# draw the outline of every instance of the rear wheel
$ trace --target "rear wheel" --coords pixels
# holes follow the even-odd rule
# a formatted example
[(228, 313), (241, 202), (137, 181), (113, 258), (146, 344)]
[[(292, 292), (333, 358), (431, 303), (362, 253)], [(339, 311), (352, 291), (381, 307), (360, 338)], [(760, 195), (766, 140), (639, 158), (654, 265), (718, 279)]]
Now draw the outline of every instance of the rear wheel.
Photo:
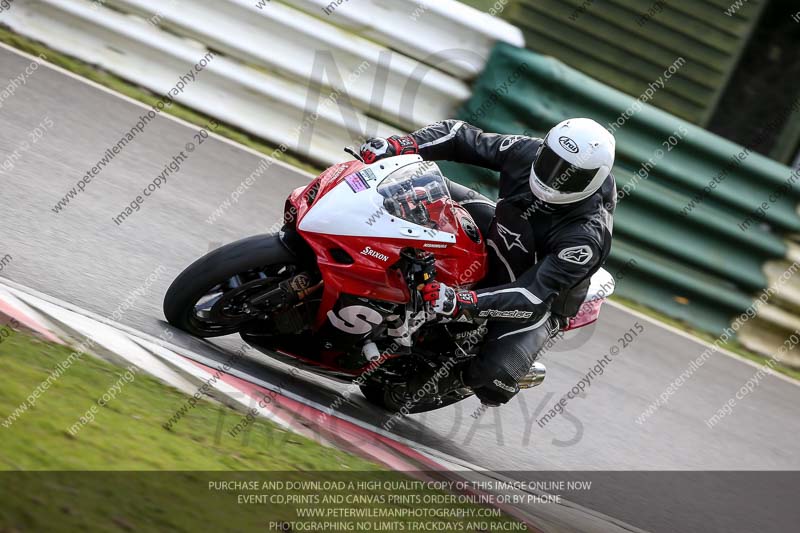
[(360, 387), (362, 393), (369, 402), (393, 413), (403, 412), (410, 414), (426, 412), (445, 407), (472, 396), (472, 392), (465, 389), (458, 389), (433, 398), (423, 399), (416, 402), (409, 401), (406, 384), (400, 384), (372, 381)]
[(257, 294), (263, 294), (294, 274), (296, 270), (296, 258), (280, 241), (278, 235), (257, 235), (225, 245), (200, 258), (184, 270), (173, 282), (165, 295), (163, 309), (169, 323), (198, 337), (210, 337), (226, 335), (237, 332), (246, 324), (258, 319), (258, 314), (248, 307), (248, 300)]

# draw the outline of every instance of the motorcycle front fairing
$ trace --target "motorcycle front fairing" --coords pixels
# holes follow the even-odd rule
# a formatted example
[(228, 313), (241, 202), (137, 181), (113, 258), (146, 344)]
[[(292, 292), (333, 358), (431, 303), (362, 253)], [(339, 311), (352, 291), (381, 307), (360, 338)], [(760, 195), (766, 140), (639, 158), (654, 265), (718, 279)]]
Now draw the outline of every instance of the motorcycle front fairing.
[[(296, 191), (290, 199), (291, 207), (297, 214), (296, 229), (314, 251), (324, 284), (324, 289), (315, 329), (331, 324), (348, 333), (369, 337), (378, 325), (378, 316), (369, 310), (371, 302), (379, 303), (386, 311), (384, 318), (393, 314), (410, 300), (408, 282), (396, 266), (403, 251), (410, 248), (428, 251), (435, 255), (438, 269), (441, 258), (445, 277), (451, 271), (465, 271), (471, 264), (469, 283), (476, 283), (485, 273), (485, 251), (481, 243), (474, 243), (464, 232), (460, 223), (466, 212), (452, 201), (444, 178), (435, 163), (425, 162), (417, 155), (406, 155), (383, 160), (371, 165), (351, 164), (330, 169), (302, 191)], [(336, 306), (344, 294), (363, 299), (362, 308)], [(366, 328), (365, 321), (374, 327)]]

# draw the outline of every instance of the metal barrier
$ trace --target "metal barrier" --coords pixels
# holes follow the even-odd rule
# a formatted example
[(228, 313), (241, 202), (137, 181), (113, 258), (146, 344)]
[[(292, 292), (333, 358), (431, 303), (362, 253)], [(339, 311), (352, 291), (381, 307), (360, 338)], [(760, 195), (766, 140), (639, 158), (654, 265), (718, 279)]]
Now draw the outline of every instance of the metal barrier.
[(631, 95), (637, 96), (677, 55), (686, 58), (686, 64), (667, 87), (654, 96), (654, 105), (698, 125), (706, 125), (709, 121), (767, 2), (763, 0), (736, 2), (732, 0), (606, 0), (602, 2), (591, 0), (515, 0), (504, 13), (504, 17), (515, 22), (523, 31), (529, 48), (539, 53), (551, 55), (596, 79)]
[[(320, 9), (316, 16), (276, 1), (260, 3), (244, 0), (107, 0), (98, 3), (84, 0), (18, 0), (2, 19), (12, 30), (45, 43), (55, 49), (101, 67), (163, 96), (211, 49), (216, 57), (174, 100), (325, 166), (342, 160), (342, 146), (359, 142), (367, 135), (389, 135), (398, 131), (419, 127), (449, 115), (471, 94), (466, 82), (482, 68), (498, 35), (516, 44), (521, 43), (520, 32), (507, 23), (449, 0), (418, 14), (403, 3), (371, 2), (357, 6), (341, 5), (331, 17)], [(386, 22), (361, 31), (368, 39), (343, 29), (337, 23), (355, 24), (365, 15)], [(454, 26), (471, 35), (463, 43), (447, 37)], [(315, 3), (299, 1), (291, 3), (310, 12)], [(419, 44), (411, 48), (409, 33), (420, 36)], [(459, 47), (475, 46), (468, 55), (460, 54)], [(445, 44), (452, 49), (443, 56), (437, 54)], [(461, 6), (451, 11), (444, 9), (452, 3)]]
[[(481, 73), (495, 42), (503, 42), (522, 48), (525, 44), (521, 30), (513, 25), (454, 0), (430, 0), (408, 1), (384, 0), (354, 0), (349, 5), (329, 0), (287, 0), (287, 4), (324, 19), (328, 19), (348, 32), (358, 35), (426, 63), (462, 79), (472, 79)], [(333, 3), (338, 4), (336, 9), (330, 10)]]
[[(798, 208), (800, 173), (609, 87), (553, 59), (515, 47), (498, 44), (483, 75), (475, 83), (473, 96), (458, 114), (488, 131), (540, 136), (555, 123), (568, 117), (589, 116), (614, 131), (617, 141), (617, 160), (614, 171), (618, 184), (619, 196), (611, 263), (614, 268), (635, 259), (635, 266), (620, 284), (619, 294), (682, 320), (693, 328), (719, 335), (733, 318), (749, 309), (754, 297), (771, 285), (777, 290), (765, 304), (757, 306), (755, 319), (740, 340), (763, 351), (765, 343), (758, 339), (758, 320), (785, 331), (800, 325), (793, 311), (800, 308), (800, 279), (780, 277), (793, 262), (800, 261), (800, 248), (786, 238), (800, 231)], [(463, 183), (488, 185), (485, 174), (466, 167), (449, 167), (449, 174)]]

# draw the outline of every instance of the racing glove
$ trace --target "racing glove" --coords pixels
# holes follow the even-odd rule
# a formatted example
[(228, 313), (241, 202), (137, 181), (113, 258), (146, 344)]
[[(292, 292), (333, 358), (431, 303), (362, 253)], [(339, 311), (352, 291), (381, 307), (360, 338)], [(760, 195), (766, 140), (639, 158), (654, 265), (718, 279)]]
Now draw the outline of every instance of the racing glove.
[(439, 282), (432, 281), (424, 285), (422, 291), (424, 300), (430, 303), (434, 312), (445, 317), (453, 319), (460, 319), (464, 317), (468, 320), (472, 319), (477, 308), (477, 294), (473, 291), (455, 289)]
[(399, 155), (414, 154), (418, 154), (418, 146), (413, 137), (409, 136), (400, 137), (398, 136), (394, 136), (387, 138), (372, 138), (367, 140), (359, 149), (359, 153), (366, 164), (371, 164), (381, 159)]

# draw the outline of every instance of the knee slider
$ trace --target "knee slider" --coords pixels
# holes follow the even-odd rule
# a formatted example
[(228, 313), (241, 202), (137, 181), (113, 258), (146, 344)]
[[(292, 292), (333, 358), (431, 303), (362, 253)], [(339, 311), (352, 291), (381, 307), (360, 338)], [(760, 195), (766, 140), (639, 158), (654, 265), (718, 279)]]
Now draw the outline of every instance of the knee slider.
[(477, 397), (485, 403), (496, 405), (507, 403), (511, 399), (520, 391), (516, 381), (504, 369), (496, 367), (492, 368), (487, 366), (477, 359), (470, 366), (464, 374), (464, 382), (474, 390)]

